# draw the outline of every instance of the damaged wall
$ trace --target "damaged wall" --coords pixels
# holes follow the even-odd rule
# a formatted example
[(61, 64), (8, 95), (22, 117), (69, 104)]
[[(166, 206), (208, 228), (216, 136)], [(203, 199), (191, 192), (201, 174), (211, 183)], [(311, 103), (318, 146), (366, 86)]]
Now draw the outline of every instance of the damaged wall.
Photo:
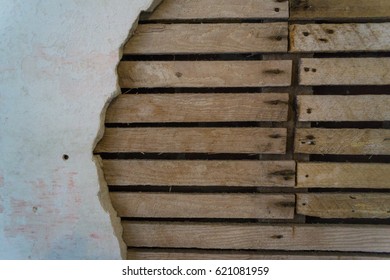
[(153, 0), (94, 0), (40, 1), (2, 0), (0, 12), (0, 209), (0, 259), (120, 259), (125, 252), (122, 241), (118, 241), (117, 236), (121, 230), (114, 213), (110, 219), (110, 206), (104, 181), (100, 180), (92, 152), (101, 125), (102, 109), (117, 90), (116, 66), (119, 60), (119, 51), (140, 11), (149, 8)]

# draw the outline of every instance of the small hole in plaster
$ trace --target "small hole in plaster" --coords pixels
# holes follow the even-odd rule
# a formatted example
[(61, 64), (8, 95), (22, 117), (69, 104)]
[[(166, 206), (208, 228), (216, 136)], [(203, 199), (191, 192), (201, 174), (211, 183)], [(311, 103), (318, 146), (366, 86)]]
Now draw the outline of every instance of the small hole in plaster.
[(34, 206), (33, 208), (32, 206), (32, 210), (35, 214), (38, 210), (38, 207)]
[(66, 161), (67, 160), (69, 159), (69, 155), (65, 154), (63, 154), (62, 159)]

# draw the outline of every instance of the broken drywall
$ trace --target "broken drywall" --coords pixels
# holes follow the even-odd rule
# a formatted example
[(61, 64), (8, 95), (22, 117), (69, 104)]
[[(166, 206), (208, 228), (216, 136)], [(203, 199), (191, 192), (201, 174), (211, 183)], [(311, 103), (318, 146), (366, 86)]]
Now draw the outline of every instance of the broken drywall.
[(118, 93), (116, 69), (120, 54), (119, 49), (124, 42), (139, 13), (152, 5), (153, 0), (101, 0), (39, 1), (3, 0), (0, 12), (0, 142), (1, 155), (0, 170), (0, 259), (122, 259), (125, 247), (117, 235), (121, 235), (120, 222), (109, 214), (115, 215), (109, 202), (105, 183), (92, 155), (92, 151), (101, 132), (101, 113), (108, 100)]

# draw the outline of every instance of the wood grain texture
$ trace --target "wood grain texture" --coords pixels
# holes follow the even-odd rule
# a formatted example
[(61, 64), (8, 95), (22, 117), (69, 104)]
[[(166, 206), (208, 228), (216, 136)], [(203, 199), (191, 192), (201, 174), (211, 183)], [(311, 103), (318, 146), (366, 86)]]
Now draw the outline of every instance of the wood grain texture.
[(274, 61), (124, 61), (120, 62), (118, 69), (119, 83), (122, 88), (134, 88), (138, 87), (142, 88), (163, 87), (249, 87), (272, 86), (289, 86), (291, 83), (291, 78), (292, 62), (288, 60), (276, 60)]
[(309, 163), (297, 163), (297, 188), (365, 188), (388, 189), (390, 188), (390, 164), (374, 163), (338, 163), (313, 162)]
[(143, 19), (156, 20), (170, 20), (207, 19), (229, 19), (261, 18), (282, 18), (287, 19), (289, 15), (288, 1), (262, 0), (240, 0), (239, 2), (236, 0), (213, 0), (212, 2), (208, 0), (164, 0), (156, 9), (154, 12)]
[(120, 95), (111, 103), (107, 111), (105, 123), (137, 123), (160, 122), (229, 122), (234, 121), (238, 122), (251, 121), (287, 121), (289, 97), (287, 93), (247, 94), (244, 93), (240, 94), (142, 94)]
[(295, 185), (295, 161), (247, 161), (239, 160), (237, 161), (177, 160), (105, 160), (103, 162), (106, 179), (109, 185), (155, 185), (160, 186), (164, 185), (189, 186), (269, 186), (292, 187)]
[(298, 112), (298, 120), (301, 121), (386, 121), (390, 120), (390, 95), (350, 95), (346, 96), (330, 95), (310, 95), (302, 96), (297, 96)]
[(286, 141), (287, 129), (283, 128), (196, 128), (176, 127), (164, 128), (107, 128), (102, 139), (97, 146), (95, 152), (122, 152), (169, 153), (254, 153), (277, 154), (284, 154), (286, 150)]
[(390, 226), (386, 225), (274, 225), (240, 224), (196, 223), (131, 222), (126, 220), (123, 224), (124, 232), (123, 237), (126, 244), (130, 247), (196, 248), (211, 249), (260, 249), (296, 251), (297, 250), (373, 252), (390, 252)]
[(214, 194), (192, 193), (129, 193), (115, 192), (110, 194), (111, 199), (114, 207), (120, 217), (168, 218), (231, 218), (254, 219), (293, 219), (295, 208), (295, 196), (292, 194), (241, 194), (237, 193), (231, 194)]
[(381, 57), (383, 58), (347, 58), (305, 59), (301, 59), (300, 68), (300, 84), (303, 85), (366, 85), (390, 85), (390, 58)]
[(297, 203), (296, 210), (298, 214), (323, 218), (390, 218), (390, 194), (386, 193), (297, 193)]
[(250, 52), (287, 52), (288, 44), (287, 38), (288, 34), (288, 27), (287, 22), (282, 23), (254, 23), (220, 24), (143, 24), (139, 25), (133, 35), (124, 47), (124, 54), (193, 54)]
[(349, 19), (353, 20), (366, 19), (390, 19), (390, 2), (387, 0), (292, 0), (290, 14), (290, 19), (297, 20), (316, 20), (320, 19), (325, 20), (344, 20)]
[(342, 52), (365, 51), (390, 51), (390, 23), (364, 23), (362, 24), (352, 23), (350, 24), (320, 24), (290, 25), (290, 50), (293, 52)]
[(275, 252), (275, 253), (267, 251), (247, 252), (248, 251), (211, 250), (203, 251), (205, 250), (175, 249), (129, 249), (127, 252), (127, 259), (130, 260), (372, 260), (389, 259), (390, 256), (381, 254), (336, 253), (316, 252), (311, 253), (305, 252)]
[(390, 130), (386, 129), (333, 129), (311, 128), (299, 128), (296, 130), (295, 143), (295, 153), (314, 154), (332, 154), (355, 155), (390, 155)]

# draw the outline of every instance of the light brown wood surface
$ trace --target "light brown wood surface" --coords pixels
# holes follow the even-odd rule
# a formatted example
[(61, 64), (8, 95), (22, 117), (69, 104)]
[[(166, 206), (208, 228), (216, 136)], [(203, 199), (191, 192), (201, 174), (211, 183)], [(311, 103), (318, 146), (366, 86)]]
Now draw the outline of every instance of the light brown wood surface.
[(244, 93), (240, 94), (128, 94), (123, 94), (117, 97), (110, 105), (107, 111), (105, 123), (137, 123), (160, 122), (210, 122), (253, 121), (287, 121), (289, 96), (285, 93), (247, 94)]
[(336, 52), (371, 51), (390, 51), (390, 23), (364, 23), (360, 24), (354, 23), (350, 24), (303, 24), (305, 25), (295, 24), (290, 26), (290, 50), (293, 52)]
[(124, 221), (123, 226), (124, 230), (123, 237), (126, 244), (130, 247), (196, 248), (211, 249), (261, 249), (294, 251), (299, 250), (373, 252), (390, 252), (390, 225), (276, 225), (201, 223), (136, 222)]
[(390, 218), (390, 194), (386, 193), (297, 193), (297, 201), (296, 212), (299, 214), (323, 218)]
[(366, 85), (390, 85), (390, 58), (386, 57), (382, 57), (380, 58), (325, 58), (321, 59), (317, 58), (306, 58), (301, 59), (300, 68), (300, 84), (303, 85)]
[(248, 87), (271, 86), (289, 86), (291, 83), (291, 78), (292, 62), (288, 60), (276, 60), (274, 61), (124, 61), (120, 62), (118, 69), (119, 83), (122, 88), (133, 88), (138, 87), (142, 88), (163, 87)]
[(292, 194), (241, 194), (237, 193), (221, 194), (185, 193), (129, 193), (115, 192), (110, 194), (113, 205), (120, 217), (168, 218), (232, 218), (255, 219), (293, 219), (295, 208), (295, 196)]
[(98, 143), (95, 152), (127, 152), (164, 153), (255, 153), (278, 154), (284, 154), (286, 150), (286, 139), (287, 129), (283, 128), (199, 128), (172, 127), (167, 128), (154, 127), (152, 128), (106, 128), (103, 139)]
[(365, 188), (388, 189), (390, 188), (390, 164), (380, 163), (344, 163), (332, 162), (312, 162), (308, 163), (297, 163), (297, 188)]
[(327, 154), (364, 155), (390, 155), (390, 129), (335, 129), (313, 128), (299, 128), (296, 130), (295, 141), (295, 153), (314, 154)]
[(301, 121), (383, 121), (390, 120), (390, 95), (370, 95), (347, 95), (343, 96), (333, 95), (303, 95), (297, 97), (298, 111), (298, 120)]
[(288, 30), (287, 22), (279, 23), (254, 23), (220, 24), (143, 24), (139, 25), (131, 38), (124, 47), (124, 54), (185, 54), (224, 53), (247, 52), (287, 52), (288, 40), (287, 42)]
[(155, 185), (159, 186), (163, 185), (190, 186), (269, 186), (292, 187), (295, 185), (295, 161), (248, 161), (238, 160), (225, 161), (213, 160), (211, 161), (203, 160), (105, 160), (103, 162), (105, 173), (105, 177), (109, 185)]
[(353, 20), (366, 19), (364, 20), (373, 19), (390, 19), (390, 2), (387, 0), (291, 0), (290, 20), (313, 20), (318, 19), (339, 20), (348, 19)]
[(153, 249), (129, 249), (127, 252), (127, 259), (130, 260), (372, 260), (389, 259), (390, 256), (381, 254), (337, 253), (315, 252), (310, 253), (294, 252), (279, 252), (259, 251), (255, 252), (239, 251), (204, 250), (168, 249), (163, 250)]
[(248, 18), (283, 18), (287, 19), (289, 15), (288, 1), (262, 0), (212, 0), (164, 0), (156, 9), (152, 14), (145, 18), (152, 20), (199, 19), (232, 19), (239, 18), (243, 19)]

